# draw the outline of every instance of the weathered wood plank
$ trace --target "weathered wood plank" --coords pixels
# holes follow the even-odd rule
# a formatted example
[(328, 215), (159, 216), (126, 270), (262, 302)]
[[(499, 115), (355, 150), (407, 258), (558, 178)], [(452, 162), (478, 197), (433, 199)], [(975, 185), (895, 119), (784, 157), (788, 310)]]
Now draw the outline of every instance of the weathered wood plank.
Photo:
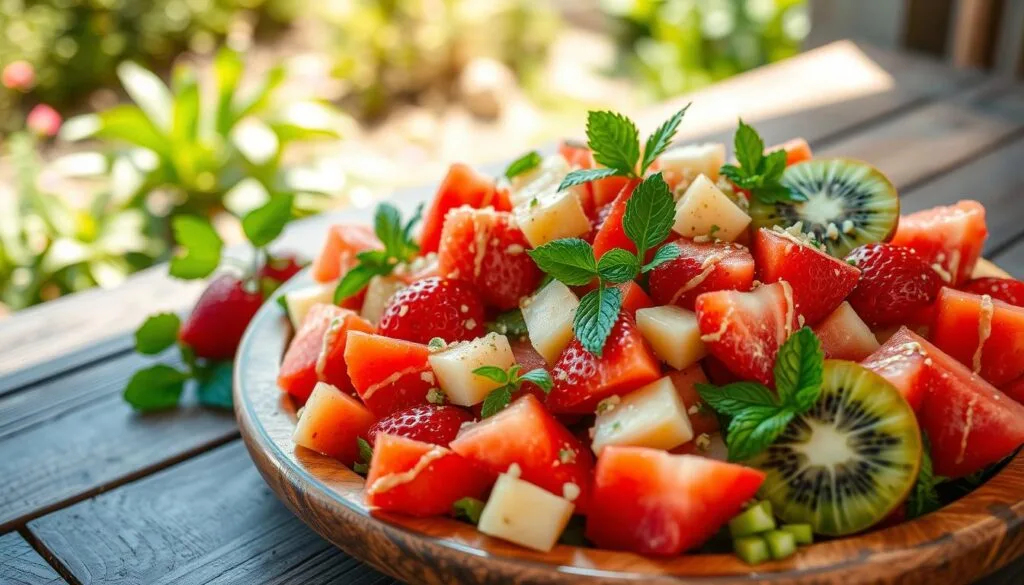
[(133, 583), (149, 585), (251, 584), (392, 583), (389, 579), (364, 566), (326, 542), (301, 523), (276, 498), (253, 467), (242, 444), (238, 441), (142, 480), (28, 523), (29, 531), (81, 582), (95, 585)]
[(7, 585), (42, 585), (66, 583), (48, 563), (17, 533), (10, 533), (0, 537), (0, 583)]

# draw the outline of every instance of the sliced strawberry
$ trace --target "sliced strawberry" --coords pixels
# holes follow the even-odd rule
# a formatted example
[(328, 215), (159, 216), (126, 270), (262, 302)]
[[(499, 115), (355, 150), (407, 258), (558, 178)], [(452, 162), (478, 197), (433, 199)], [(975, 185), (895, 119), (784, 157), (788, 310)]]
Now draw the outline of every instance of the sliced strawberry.
[(699, 364), (695, 364), (683, 370), (672, 370), (668, 374), (687, 409), (689, 418), (695, 437), (704, 434), (711, 434), (719, 431), (719, 420), (712, 409), (705, 407), (696, 388), (697, 384), (708, 384), (708, 378)]
[(451, 515), (453, 503), (466, 497), (483, 499), (496, 478), (447, 448), (437, 445), (389, 434), (381, 434), (376, 437), (374, 452), (366, 482), (365, 499), (368, 506), (387, 511), (419, 516)]
[(1016, 401), (1020, 403), (1024, 404), (1024, 376), (1007, 384), (1000, 388), (1004, 393)]
[(798, 324), (814, 325), (830, 314), (857, 285), (860, 271), (853, 266), (816, 249), (788, 234), (761, 228), (756, 232), (753, 250), (758, 279), (766, 284), (786, 280), (792, 287)]
[(580, 488), (581, 494), (575, 501), (578, 510), (584, 511), (588, 509), (593, 458), (589, 449), (551, 415), (533, 395), (525, 395), (497, 414), (465, 428), (451, 444), (452, 450), (495, 473), (505, 472), (513, 465), (517, 465), (523, 479), (560, 496), (566, 493), (566, 484), (573, 484)]
[(944, 280), (954, 287), (969, 279), (980, 256), (988, 234), (985, 219), (985, 207), (976, 201), (964, 200), (952, 206), (942, 206), (901, 217), (891, 244), (914, 249), (926, 264), (937, 267)]
[(231, 275), (224, 274), (217, 277), (210, 282), (197, 301), (192, 312), (182, 325), (179, 332), (179, 341), (192, 348), (198, 357), (214, 360), (227, 360), (233, 357), (249, 323), (263, 302), (263, 297), (257, 286), (250, 289), (250, 284)]
[(451, 210), (465, 205), (478, 210), (490, 206), (503, 211), (511, 210), (506, 198), (500, 197), (494, 179), (477, 171), (465, 164), (457, 163), (451, 166), (440, 186), (424, 219), (420, 240), (420, 253), (425, 254), (438, 251), (447, 214)]
[(633, 281), (628, 282), (617, 286), (622, 292), (622, 310), (626, 313), (635, 318), (635, 314), (638, 309), (649, 308), (654, 307), (654, 302), (643, 290), (640, 286)]
[(326, 304), (317, 304), (312, 307), (291, 342), (283, 358), (278, 377), (278, 385), (301, 402), (305, 401), (318, 381), (328, 382), (346, 393), (352, 389), (343, 357), (348, 330), (372, 331), (372, 326), (352, 311)]
[(260, 268), (256, 276), (261, 279), (266, 278), (271, 280), (276, 283), (283, 283), (290, 279), (302, 269), (304, 264), (299, 257), (293, 254), (283, 254), (278, 256), (268, 257), (266, 262)]
[(787, 141), (781, 144), (766, 148), (764, 152), (769, 153), (781, 149), (785, 150), (787, 155), (786, 166), (791, 166), (795, 164), (812, 159), (812, 151), (806, 139), (799, 137)]
[(847, 299), (861, 318), (871, 327), (918, 323), (935, 300), (943, 283), (938, 275), (914, 250), (889, 244), (871, 244), (857, 247), (845, 258), (862, 271), (859, 282)]
[(448, 342), (470, 340), (482, 334), (484, 329), (484, 308), (474, 288), (465, 282), (437, 277), (433, 277), (417, 281), (394, 294), (389, 301), (379, 322), (378, 331), (381, 335), (425, 344), (435, 337), (439, 337)]
[(849, 303), (844, 301), (832, 313), (813, 328), (814, 332), (819, 339), (826, 357), (834, 359), (857, 361), (863, 360), (879, 348), (879, 342), (868, 326), (863, 322)]
[(943, 288), (938, 297), (931, 335), (934, 344), (995, 386), (1002, 386), (1024, 375), (1024, 309), (985, 296)]
[(620, 248), (636, 254), (637, 250), (636, 245), (628, 237), (622, 224), (627, 203), (639, 181), (635, 180), (627, 180), (611, 204), (606, 216), (595, 236), (593, 242), (594, 254), (598, 259), (611, 249)]
[(320, 253), (314, 260), (312, 266), (312, 275), (315, 280), (324, 283), (336, 280), (349, 271), (357, 262), (356, 255), (363, 251), (384, 248), (371, 227), (364, 224), (352, 224), (344, 223), (331, 226), (328, 230), (326, 239)]
[(1018, 307), (1024, 307), (1024, 282), (1010, 278), (1000, 278), (988, 277), (971, 280), (962, 286), (960, 290), (980, 295), (988, 295), (993, 298)]
[(742, 246), (725, 242), (706, 242), (698, 243), (683, 237), (673, 243), (680, 248), (680, 256), (655, 268), (650, 274), (649, 289), (652, 299), (659, 305), (676, 305), (689, 310), (694, 310), (696, 298), (703, 293), (718, 290), (750, 290), (754, 279), (755, 267), (754, 259), (749, 250)]
[(486, 304), (500, 310), (508, 310), (518, 307), (520, 299), (533, 293), (544, 275), (525, 251), (530, 248), (524, 235), (515, 225), (510, 214), (491, 210), (476, 210), (466, 207), (461, 207), (450, 212), (444, 228), (439, 251), (439, 274), (447, 278), (464, 280), (475, 286)]
[(427, 392), (437, 386), (428, 361), (429, 351), (426, 345), (387, 337), (354, 331), (349, 333), (344, 358), (352, 386), (369, 409), (378, 417), (414, 406), (427, 404)]
[(412, 407), (392, 413), (380, 419), (371, 426), (367, 433), (367, 440), (373, 445), (377, 437), (384, 434), (400, 436), (415, 440), (446, 447), (456, 438), (462, 425), (474, 420), (472, 414), (458, 406), (425, 404)]
[(690, 455), (673, 455), (656, 449), (611, 446), (604, 449), (596, 467), (592, 513), (587, 517), (586, 536), (601, 548), (630, 551), (642, 554), (673, 556), (701, 545), (741, 510), (744, 504), (756, 494), (765, 478), (764, 473), (750, 468)]
[(741, 381), (741, 378), (734, 373), (720, 360), (710, 355), (704, 358), (701, 362), (706, 375), (712, 384), (720, 386), (726, 385), (734, 382)]
[(741, 378), (755, 380), (767, 385), (773, 385), (773, 368), (778, 350), (793, 331), (796, 324), (791, 288), (786, 281), (761, 286), (750, 292), (720, 291), (706, 293), (697, 298), (696, 311), (700, 330), (708, 351)]
[(547, 398), (547, 406), (554, 413), (592, 414), (598, 402), (612, 395), (625, 393), (658, 379), (661, 374), (659, 362), (641, 335), (632, 317), (624, 313), (612, 328), (600, 357), (585, 350), (578, 339), (574, 339), (563, 352), (552, 369), (553, 387)]
[(326, 383), (319, 383), (315, 388), (304, 405), (293, 435), (293, 440), (296, 444), (333, 458), (349, 466), (353, 465), (358, 456), (358, 438), (366, 438), (368, 429), (373, 422), (373, 415), (355, 398)]

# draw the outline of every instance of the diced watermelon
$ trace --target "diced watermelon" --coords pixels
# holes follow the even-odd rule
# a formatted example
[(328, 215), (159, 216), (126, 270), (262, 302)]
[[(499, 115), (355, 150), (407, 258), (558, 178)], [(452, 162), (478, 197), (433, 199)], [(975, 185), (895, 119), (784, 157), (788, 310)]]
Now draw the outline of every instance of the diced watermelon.
[(622, 310), (626, 313), (635, 318), (635, 314), (638, 309), (649, 308), (654, 306), (654, 302), (635, 281), (630, 281), (617, 286), (622, 292)]
[(376, 437), (369, 473), (366, 481), (365, 500), (369, 506), (383, 510), (417, 516), (451, 515), (453, 503), (465, 497), (484, 499), (496, 477), (451, 451), (440, 446), (390, 434), (383, 434)]
[(649, 289), (652, 299), (659, 305), (674, 305), (690, 310), (694, 310), (696, 298), (703, 293), (719, 290), (750, 290), (754, 279), (755, 269), (754, 259), (749, 250), (741, 245), (724, 242), (697, 242), (683, 238), (671, 243), (681, 248), (679, 257), (657, 267), (650, 272)]
[(714, 411), (709, 408), (702, 408), (703, 403), (695, 385), (708, 383), (708, 378), (699, 364), (695, 364), (683, 370), (672, 370), (668, 374), (679, 395), (687, 409), (689, 418), (695, 437), (704, 434), (711, 434), (719, 431), (719, 421)]
[(373, 326), (350, 310), (326, 304), (316, 304), (311, 308), (284, 355), (278, 377), (278, 385), (302, 403), (307, 399), (318, 381), (328, 382), (345, 392), (352, 390), (343, 356), (348, 330), (373, 331)]
[(316, 365), (319, 380), (331, 384), (345, 392), (351, 392), (353, 388), (348, 372), (347, 364), (345, 359), (348, 334), (352, 332), (373, 333), (374, 327), (371, 323), (352, 311), (347, 310), (345, 315), (334, 318), (324, 334), (320, 358), (321, 362)]
[(969, 279), (980, 256), (988, 234), (985, 219), (985, 209), (979, 202), (964, 199), (953, 206), (940, 206), (901, 217), (891, 244), (913, 248), (930, 265), (938, 268), (938, 273), (952, 286), (957, 286)]
[(659, 362), (643, 338), (632, 317), (623, 313), (611, 330), (600, 357), (588, 352), (576, 338), (565, 349), (552, 369), (553, 387), (547, 398), (547, 406), (554, 413), (592, 414), (598, 402), (610, 396), (627, 392), (654, 381), (662, 375)]
[[(631, 180), (625, 177), (614, 176), (588, 183), (593, 199), (594, 208), (599, 208), (611, 203), (620, 194), (622, 190)], [(599, 166), (594, 159), (591, 150), (585, 146), (563, 142), (560, 148), (560, 152), (567, 161), (575, 167), (586, 169), (598, 168)]]
[(1024, 375), (1024, 309), (985, 296), (944, 288), (940, 291), (935, 307), (935, 317), (930, 338), (939, 348), (964, 364), (991, 384), (1001, 386)]
[(785, 150), (787, 155), (786, 166), (791, 166), (795, 164), (812, 159), (812, 151), (806, 139), (798, 137), (777, 145), (766, 148), (764, 152), (769, 153), (781, 149)]
[(383, 336), (354, 331), (349, 333), (344, 358), (352, 385), (367, 407), (378, 417), (383, 417), (393, 412), (417, 405), (428, 404), (426, 397), (429, 390), (438, 386), (428, 362), (429, 350), (425, 345)]
[(317, 282), (327, 283), (338, 279), (350, 270), (357, 262), (356, 255), (363, 251), (383, 248), (382, 244), (377, 238), (371, 226), (363, 224), (352, 224), (344, 223), (331, 226), (328, 230), (326, 239), (319, 255), (313, 260), (311, 272), (313, 277)]
[(293, 441), (298, 445), (336, 459), (349, 466), (355, 462), (358, 456), (357, 438), (365, 438), (370, 425), (374, 422), (374, 417), (358, 400), (326, 383), (317, 383), (302, 411), (293, 434)]
[(873, 332), (860, 318), (849, 303), (844, 301), (827, 317), (816, 325), (813, 329), (820, 341), (826, 357), (836, 359), (859, 361), (864, 359), (879, 348), (879, 343)]
[(765, 478), (764, 473), (750, 468), (690, 455), (674, 455), (650, 448), (609, 446), (603, 450), (596, 469), (592, 510), (587, 519), (586, 537), (602, 548), (631, 551), (642, 554), (673, 556), (701, 545), (741, 510), (744, 504), (756, 494)]
[(451, 165), (434, 198), (424, 220), (420, 238), (420, 253), (425, 254), (438, 251), (446, 216), (450, 210), (463, 206), (479, 209), (490, 206), (502, 211), (509, 211), (511, 208), (506, 198), (499, 196), (494, 179), (477, 171), (465, 164), (458, 163)]
[(620, 191), (613, 201), (604, 221), (594, 237), (593, 245), (595, 257), (599, 259), (608, 251), (615, 248), (620, 248), (636, 254), (637, 250), (636, 246), (627, 235), (622, 223), (627, 203), (639, 181), (635, 180), (627, 180), (623, 185)]
[(758, 279), (765, 284), (785, 280), (791, 285), (798, 324), (814, 325), (830, 314), (857, 285), (860, 273), (856, 267), (813, 248), (788, 234), (761, 228), (756, 232), (753, 250)]
[(518, 465), (522, 479), (560, 496), (566, 495), (566, 484), (573, 484), (581, 490), (575, 502), (578, 511), (585, 512), (588, 508), (593, 460), (590, 450), (552, 416), (533, 395), (527, 394), (517, 400), (501, 412), (463, 429), (450, 446), (453, 451), (495, 473), (504, 473), (513, 465)]
[(796, 324), (791, 287), (784, 280), (773, 284), (763, 285), (749, 292), (727, 291), (717, 291), (702, 294), (696, 301), (696, 311), (702, 338), (709, 352), (741, 378), (755, 380), (767, 385), (773, 385), (773, 368), (778, 350), (794, 330)]
[(897, 388), (915, 412), (919, 412), (929, 388), (931, 371), (926, 362), (928, 356), (921, 342), (922, 338), (903, 326), (881, 346), (862, 361), (862, 365), (885, 378)]

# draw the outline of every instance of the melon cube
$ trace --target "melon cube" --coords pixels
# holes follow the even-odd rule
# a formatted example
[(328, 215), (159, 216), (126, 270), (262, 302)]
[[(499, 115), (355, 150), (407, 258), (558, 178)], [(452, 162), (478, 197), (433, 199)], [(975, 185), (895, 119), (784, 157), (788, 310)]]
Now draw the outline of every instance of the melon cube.
[(712, 236), (718, 239), (731, 242), (744, 233), (751, 221), (751, 217), (728, 198), (706, 175), (701, 175), (694, 180), (676, 204), (676, 212), (673, 230), (685, 237)]
[(555, 192), (562, 181), (571, 169), (569, 163), (560, 155), (553, 155), (545, 158), (539, 166), (526, 173), (521, 174), (511, 179), (510, 198), (513, 206), (518, 206), (544, 194)]
[(664, 377), (623, 397), (609, 409), (599, 413), (595, 422), (592, 450), (598, 454), (607, 445), (636, 446), (667, 450), (686, 443), (694, 438), (693, 429), (685, 406), (670, 377)]
[(713, 183), (719, 179), (719, 169), (724, 165), (726, 156), (726, 146), (721, 143), (705, 143), (684, 145), (672, 148), (664, 152), (658, 159), (660, 169), (667, 174), (672, 173), (684, 177), (696, 177), (702, 174), (707, 176)]
[(707, 355), (706, 347), (702, 340), (697, 318), (694, 312), (672, 305), (640, 309), (635, 312), (637, 325), (645, 339), (649, 342), (656, 355), (663, 361), (677, 370), (682, 370), (696, 363)]
[(405, 281), (393, 275), (382, 276), (378, 275), (371, 278), (367, 286), (365, 298), (359, 315), (376, 326), (382, 316), (392, 295), (407, 286)]
[(486, 336), (469, 341), (456, 343), (442, 351), (431, 355), (428, 360), (440, 386), (452, 404), (463, 406), (470, 406), (482, 402), (486, 396), (500, 384), (486, 377), (474, 374), (473, 371), (484, 366), (493, 366), (506, 370), (515, 363), (515, 357), (506, 336), (495, 333), (490, 333)]
[(318, 382), (302, 409), (292, 437), (295, 444), (336, 459), (347, 465), (353, 465), (358, 455), (357, 438), (364, 437), (375, 419), (368, 409), (358, 400), (327, 383)]
[(533, 296), (523, 301), (521, 311), (526, 324), (531, 344), (549, 365), (553, 365), (573, 338), (573, 322), (579, 301), (575, 294), (564, 284), (556, 280), (552, 280)]
[(593, 228), (577, 195), (571, 190), (542, 193), (516, 207), (513, 212), (516, 222), (530, 245), (535, 248), (557, 239), (581, 236), (590, 232)]
[(506, 473), (500, 475), (482, 512), (478, 525), (479, 532), (539, 551), (547, 552), (552, 549), (567, 525), (574, 511), (573, 503), (510, 474)]
[(312, 306), (319, 304), (333, 304), (333, 297), (337, 282), (319, 284), (286, 293), (284, 297), (288, 317), (294, 328), (298, 330)]

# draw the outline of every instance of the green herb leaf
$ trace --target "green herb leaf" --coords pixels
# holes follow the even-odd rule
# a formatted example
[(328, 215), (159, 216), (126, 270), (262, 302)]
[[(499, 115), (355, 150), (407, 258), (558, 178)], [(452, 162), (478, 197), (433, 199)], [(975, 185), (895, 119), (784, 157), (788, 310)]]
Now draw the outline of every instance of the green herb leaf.
[(689, 103), (667, 120), (648, 137), (645, 145), (641, 169), (641, 177), (646, 170), (668, 147), (671, 143), (686, 112), (691, 104)]
[(576, 286), (587, 284), (598, 275), (597, 263), (591, 245), (581, 239), (575, 238), (564, 238), (549, 242), (528, 252), (530, 256), (537, 264), (541, 270), (567, 285)]
[(574, 319), (574, 331), (577, 338), (585, 349), (594, 355), (601, 356), (606, 341), (614, 325), (618, 318), (622, 302), (621, 290), (617, 288), (609, 288), (600, 283), (597, 289), (585, 295), (581, 300)]
[(485, 506), (484, 502), (478, 499), (470, 497), (464, 497), (454, 502), (453, 507), (453, 514), (458, 518), (466, 520), (475, 525), (478, 524), (482, 513)]
[(763, 140), (752, 126), (745, 124), (740, 118), (737, 131), (734, 136), (734, 153), (741, 166), (749, 173), (757, 171), (763, 157), (763, 153), (765, 146)]
[(486, 396), (482, 406), (481, 413), (481, 418), (488, 418), (501, 411), (508, 406), (511, 400), (512, 390), (509, 386), (503, 386), (493, 390)]
[(208, 277), (218, 266), (220, 261), (223, 242), (212, 226), (207, 220), (194, 216), (183, 215), (173, 218), (172, 227), (175, 240), (183, 250), (171, 259), (169, 271), (172, 276), (183, 279), (196, 279)]
[(125, 400), (135, 409), (142, 412), (149, 412), (169, 409), (177, 406), (184, 388), (184, 383), (189, 378), (187, 374), (165, 364), (159, 364), (138, 371), (132, 376), (123, 394)]
[(272, 197), (268, 202), (245, 215), (242, 221), (243, 231), (254, 247), (261, 248), (269, 244), (281, 234), (285, 226), (293, 219), (292, 206), (294, 197), (290, 194), (280, 194)]
[(623, 220), (623, 227), (626, 234), (638, 249), (637, 258), (644, 258), (646, 251), (664, 241), (671, 232), (675, 214), (675, 203), (670, 191), (661, 174), (657, 173), (647, 178), (639, 184), (627, 202)]
[(517, 176), (528, 172), (540, 165), (542, 162), (542, 157), (535, 151), (530, 151), (514, 161), (507, 167), (504, 173), (506, 178), (511, 179)]
[(553, 386), (553, 381), (549, 372), (542, 368), (538, 368), (530, 371), (520, 377), (518, 381), (520, 382), (527, 382), (537, 385), (546, 394), (550, 392)]
[(697, 384), (696, 388), (703, 402), (711, 406), (715, 411), (732, 416), (736, 416), (747, 409), (753, 407), (777, 407), (778, 403), (771, 390), (759, 383), (740, 381), (720, 387), (708, 384)]
[(222, 362), (215, 365), (207, 378), (198, 384), (197, 393), (200, 404), (207, 406), (225, 409), (231, 409), (233, 405), (232, 388), (233, 362)]
[(674, 243), (670, 243), (663, 246), (656, 251), (651, 261), (642, 267), (642, 272), (646, 273), (665, 263), (680, 257), (681, 253), (679, 246)]
[(941, 501), (937, 489), (937, 485), (942, 482), (942, 478), (934, 476), (933, 463), (930, 453), (931, 447), (927, 435), (922, 435), (923, 443), (921, 466), (918, 477), (907, 501), (907, 513), (908, 519), (916, 518), (937, 510), (941, 507)]
[(724, 176), (739, 187), (743, 188), (747, 188), (747, 176), (745, 172), (737, 166), (730, 164), (725, 164), (720, 169), (720, 174)]
[(625, 250), (620, 248), (616, 248), (606, 252), (598, 262), (597, 266), (600, 277), (606, 282), (618, 284), (633, 280), (638, 275), (640, 268), (639, 262), (636, 256)]
[(500, 384), (507, 384), (509, 381), (509, 376), (505, 369), (494, 366), (482, 366), (472, 370), (472, 374), (486, 378)]
[(528, 335), (528, 330), (521, 310), (514, 309), (500, 314), (495, 317), (494, 321), (486, 323), (486, 331), (508, 336), (509, 338), (522, 337)]
[(404, 231), (404, 226), (399, 210), (394, 206), (388, 203), (382, 203), (377, 206), (375, 213), (374, 222), (375, 233), (384, 246), (384, 250), (397, 256), (405, 251), (406, 241)]
[(334, 301), (337, 304), (361, 291), (374, 276), (391, 274), (399, 263), (409, 261), (419, 251), (412, 235), (413, 229), (422, 216), (423, 205), (417, 206), (416, 210), (408, 222), (403, 223), (398, 208), (388, 203), (380, 203), (376, 209), (374, 223), (376, 236), (384, 246), (384, 250), (369, 250), (356, 254), (359, 263), (345, 274), (335, 290)]
[(149, 316), (135, 333), (135, 348), (138, 353), (149, 355), (155, 355), (175, 345), (180, 327), (180, 318), (175, 313), (162, 313)]
[(765, 177), (766, 181), (776, 181), (781, 178), (785, 170), (787, 162), (787, 155), (785, 149), (780, 149), (771, 152), (762, 159), (761, 165), (758, 169), (759, 174)]
[(334, 293), (334, 303), (339, 304), (346, 299), (360, 292), (369, 282), (374, 276), (390, 274), (391, 269), (385, 265), (375, 264), (358, 264), (346, 273), (337, 286)]
[(778, 393), (783, 402), (791, 406), (798, 412), (804, 412), (814, 405), (820, 395), (823, 377), (824, 354), (819, 340), (810, 328), (805, 327), (792, 334), (779, 350), (774, 367), (774, 377)]
[(423, 214), (424, 204), (420, 202), (410, 218), (406, 223), (403, 232), (405, 239), (405, 250), (409, 255), (413, 255), (419, 251), (419, 247), (413, 236), (413, 232), (416, 225), (422, 218)]
[(353, 466), (353, 471), (364, 475), (368, 473), (369, 469), (369, 465), (373, 457), (373, 452), (372, 447), (369, 442), (361, 437), (357, 437), (358, 460)]
[(751, 406), (734, 416), (728, 428), (727, 441), (730, 461), (738, 462), (748, 460), (765, 450), (769, 446), (780, 436), (795, 415), (790, 409), (779, 410), (776, 406)]
[(619, 170), (610, 168), (597, 168), (593, 169), (580, 169), (571, 171), (562, 181), (558, 187), (558, 191), (562, 191), (575, 186), (602, 179), (622, 174)]
[(617, 170), (625, 176), (635, 176), (637, 163), (640, 155), (639, 136), (636, 126), (630, 119), (620, 114), (608, 111), (590, 111), (588, 115), (587, 128), (588, 144), (597, 163), (603, 166)]

